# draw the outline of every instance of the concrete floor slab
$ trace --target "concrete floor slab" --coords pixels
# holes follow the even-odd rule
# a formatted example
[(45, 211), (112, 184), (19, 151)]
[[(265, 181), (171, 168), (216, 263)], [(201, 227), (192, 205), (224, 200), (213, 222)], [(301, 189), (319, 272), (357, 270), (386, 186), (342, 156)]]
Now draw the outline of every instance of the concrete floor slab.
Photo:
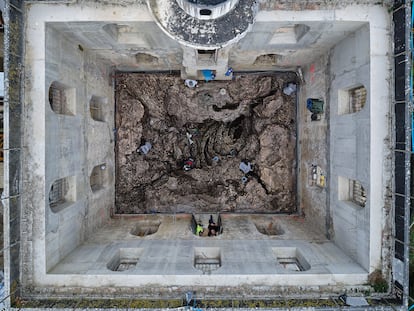
[[(237, 280), (277, 285), (297, 285), (301, 283), (308, 285), (334, 284), (341, 281), (343, 276), (354, 278), (357, 283), (367, 277), (367, 272), (319, 232), (312, 230), (304, 219), (294, 216), (260, 215), (240, 215), (226, 214), (222, 215), (223, 227), (223, 234), (216, 237), (202, 237), (194, 235), (190, 228), (191, 215), (187, 214), (177, 215), (143, 215), (127, 217), (115, 217), (109, 224), (98, 231), (51, 270), (48, 275), (60, 274), (64, 279), (71, 275), (78, 275), (76, 283), (81, 284), (94, 276), (103, 275), (113, 276), (110, 281), (114, 284), (125, 284), (125, 280), (116, 278), (120, 275), (128, 275), (129, 279), (151, 284), (158, 278), (163, 278), (166, 284), (190, 284), (203, 275), (201, 283), (213, 284), (219, 280), (221, 286), (230, 286)], [(113, 257), (121, 249), (138, 249), (142, 250), (135, 266), (129, 270), (120, 272), (110, 270), (107, 266)], [(278, 251), (297, 250), (310, 267), (307, 271), (291, 271), (284, 268), (278, 261)], [(206, 274), (195, 267), (195, 254), (196, 250), (208, 258), (211, 249), (219, 255), (220, 267)], [(135, 236), (130, 233), (131, 229), (138, 224), (144, 224), (156, 220), (162, 223), (156, 233), (143, 237)], [(263, 235), (256, 228), (255, 223), (277, 223), (284, 229), (284, 234), (276, 236)], [(101, 280), (105, 284), (105, 277)]]

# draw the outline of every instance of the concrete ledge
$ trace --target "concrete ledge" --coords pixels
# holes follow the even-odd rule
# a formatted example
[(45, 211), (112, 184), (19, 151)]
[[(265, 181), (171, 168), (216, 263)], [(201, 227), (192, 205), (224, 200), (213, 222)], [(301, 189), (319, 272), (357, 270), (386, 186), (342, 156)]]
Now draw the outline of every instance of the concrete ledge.
[[(215, 295), (227, 287), (234, 289), (241, 286), (253, 287), (258, 286), (270, 287), (274, 291), (279, 291), (286, 287), (296, 287), (294, 291), (298, 292), (307, 287), (309, 291), (316, 287), (325, 286), (332, 289), (336, 286), (361, 286), (367, 282), (368, 273), (330, 241), (324, 238), (322, 234), (311, 230), (304, 220), (289, 216), (261, 215), (240, 215), (226, 214), (222, 216), (224, 230), (222, 235), (215, 237), (200, 237), (193, 234), (190, 229), (191, 214), (181, 214), (179, 215), (144, 215), (128, 217), (118, 216), (112, 223), (101, 229), (57, 264), (53, 269), (39, 278), (34, 286), (41, 288), (55, 287), (66, 287), (95, 288), (96, 292), (106, 292), (106, 288), (129, 288), (133, 291), (140, 291), (150, 287), (161, 291), (170, 287), (189, 287), (193, 286), (206, 288), (207, 292), (214, 289)], [(108, 265), (118, 253), (120, 249), (140, 249), (136, 257), (137, 265), (128, 270), (127, 274), (108, 269)], [(276, 249), (294, 248), (302, 261), (307, 261), (307, 271), (289, 271), (279, 264)], [(220, 267), (206, 273), (194, 267), (195, 257), (199, 256), (201, 250), (211, 250), (220, 255)], [(138, 224), (156, 221), (160, 223), (158, 231), (151, 235), (141, 237), (133, 235), (129, 232)], [(272, 236), (264, 235), (257, 230), (256, 223), (277, 223), (284, 231), (283, 235)]]

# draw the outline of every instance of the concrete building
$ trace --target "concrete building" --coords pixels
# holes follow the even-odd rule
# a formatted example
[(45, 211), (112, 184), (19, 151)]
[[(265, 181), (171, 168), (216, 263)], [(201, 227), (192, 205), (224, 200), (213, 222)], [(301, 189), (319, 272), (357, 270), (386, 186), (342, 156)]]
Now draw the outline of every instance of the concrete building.
[[(6, 97), (6, 119), (5, 186), (3, 197), (5, 216), (5, 246), (10, 245), (5, 254), (5, 284), (7, 292), (29, 300), (52, 298), (180, 298), (188, 291), (196, 291), (200, 299), (233, 299), (240, 298), (281, 299), (328, 298), (343, 294), (380, 298), (399, 296), (394, 282), (408, 286), (407, 262), (394, 257), (395, 232), (393, 191), (394, 187), (393, 46), (392, 1), (259, 1), (245, 0), (201, 1), (179, 0), (63, 1), (6, 1), (7, 19), (8, 81), (19, 81), (21, 85), (8, 85)], [(221, 214), (224, 230), (220, 236), (210, 239), (194, 236), (190, 230), (191, 213), (143, 215), (118, 215), (115, 206), (116, 171), (115, 76), (117, 72), (179, 72), (182, 79), (202, 79), (202, 69), (215, 71), (216, 80), (228, 81), (232, 77), (226, 74), (230, 66), (235, 72), (295, 72), (298, 78), (297, 105), (296, 212), (290, 215), (248, 214)], [(307, 99), (317, 99), (324, 102), (324, 112), (313, 122), (307, 107)], [(260, 223), (281, 228), (275, 235), (260, 233)], [(385, 283), (385, 293), (375, 293), (376, 285)], [(138, 230), (155, 232), (142, 237), (133, 233)], [(119, 266), (127, 265), (124, 272)]]

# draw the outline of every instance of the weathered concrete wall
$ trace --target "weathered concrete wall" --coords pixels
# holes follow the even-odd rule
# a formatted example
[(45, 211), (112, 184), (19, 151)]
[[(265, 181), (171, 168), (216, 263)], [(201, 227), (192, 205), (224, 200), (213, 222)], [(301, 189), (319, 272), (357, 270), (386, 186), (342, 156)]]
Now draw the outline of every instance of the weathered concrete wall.
[[(95, 11), (95, 20), (88, 23), (86, 28), (84, 23), (75, 22), (59, 23), (53, 23), (53, 27), (60, 32), (65, 33), (85, 49), (97, 51), (102, 59), (108, 59), (117, 70), (124, 71), (153, 71), (180, 70), (182, 63), (182, 49), (180, 45), (164, 33), (151, 18), (145, 6), (137, 6), (135, 12), (141, 19), (131, 21), (125, 20), (121, 22), (114, 22), (112, 19), (108, 21), (101, 21), (106, 13), (105, 10)], [(82, 11), (84, 18), (91, 18), (92, 15), (89, 7)], [(73, 11), (73, 14), (79, 14), (79, 11)]]
[[(81, 170), (84, 165), (83, 157), (85, 153), (84, 130), (83, 121), (85, 108), (84, 107), (85, 90), (81, 82), (83, 59), (81, 51), (75, 49), (75, 45), (67, 40), (60, 34), (50, 27), (46, 27), (46, 64), (44, 109), (45, 119), (45, 186), (44, 190), (45, 196), (45, 211), (46, 223), (45, 227), (46, 245), (46, 261), (48, 270), (56, 264), (82, 241), (82, 235), (83, 215), (85, 214), (86, 200), (84, 190), (87, 186), (85, 178), (81, 175)], [(76, 89), (75, 94), (76, 110), (75, 115), (71, 116), (58, 114), (52, 111), (49, 101), (49, 88), (54, 80)], [(74, 201), (58, 212), (53, 212), (48, 204), (49, 192), (55, 180), (74, 176), (76, 187)]]
[[(108, 220), (114, 200), (113, 171), (113, 119), (107, 117), (105, 122), (99, 122), (92, 119), (90, 114), (89, 103), (93, 95), (104, 98), (107, 106), (103, 108), (108, 116), (113, 114), (112, 84), (109, 69), (105, 64), (97, 62), (94, 55), (80, 49), (77, 44), (50, 27), (45, 26), (46, 47), (30, 46), (26, 57), (32, 64), (31, 70), (40, 72), (27, 87), (27, 94), (36, 94), (36, 96), (27, 96), (27, 129), (29, 139), (37, 143), (30, 144), (25, 163), (31, 166), (25, 180), (25, 187), (30, 189), (29, 196), (25, 198), (25, 208), (33, 212), (35, 225), (26, 227), (35, 238), (44, 237), (36, 240), (35, 247), (37, 271), (43, 273), (50, 269), (82, 242), (85, 236)], [(74, 115), (65, 115), (54, 113), (49, 103), (49, 87), (54, 80), (74, 89), (75, 104)], [(72, 199), (56, 211), (52, 210), (49, 205), (49, 192), (54, 181), (66, 177), (71, 178), (71, 185), (74, 189)], [(89, 177), (94, 166), (104, 164), (108, 172), (103, 188), (93, 194), (91, 189)], [(46, 62), (42, 56), (38, 60), (31, 59), (33, 51), (37, 49), (40, 54), (46, 54)], [(44, 227), (45, 231), (39, 229)]]
[[(388, 108), (388, 103), (381, 93), (374, 92), (372, 86), (378, 87), (382, 85), (387, 90), (385, 82), (386, 74), (373, 76), (371, 59), (375, 54), (386, 55), (387, 49), (382, 50), (372, 49), (372, 43), (370, 39), (379, 40), (372, 26), (366, 25), (335, 46), (332, 52), (330, 62), (330, 166), (330, 200), (333, 223), (333, 238), (336, 244), (363, 267), (371, 272), (376, 268), (380, 260), (381, 247), (376, 236), (372, 235), (375, 230), (381, 237), (382, 219), (383, 194), (384, 187), (382, 183), (383, 140), (387, 133), (386, 112)], [(349, 104), (343, 97), (343, 92), (361, 85), (367, 89), (367, 97), (365, 106), (360, 112), (340, 114), (340, 106)], [(342, 197), (347, 195), (347, 191), (341, 183), (340, 178), (359, 181), (367, 192), (367, 199), (365, 207), (361, 207)]]
[[(111, 67), (97, 58), (96, 54), (92, 52), (85, 52), (85, 63), (86, 83), (85, 122), (86, 134), (85, 149), (87, 186), (85, 190), (88, 198), (85, 217), (86, 218), (85, 239), (94, 232), (96, 228), (101, 226), (107, 222), (114, 208), (115, 194), (115, 180), (114, 176), (115, 172), (114, 153), (114, 103)], [(93, 168), (99, 166), (102, 175), (100, 188), (92, 191), (90, 178)], [(101, 105), (101, 120), (94, 120), (91, 116), (90, 107), (92, 98), (99, 97), (99, 105)]]
[[(122, 71), (137, 71), (180, 70), (184, 68), (182, 76), (195, 77), (195, 70), (207, 68), (217, 70), (217, 79), (226, 79), (223, 72), (227, 71), (227, 65), (232, 67), (236, 70), (288, 70), (305, 65), (328, 51), (334, 45), (342, 39), (363, 25), (363, 21), (347, 18), (348, 12), (342, 12), (347, 22), (339, 22), (335, 20), (335, 10), (322, 10), (310, 15), (308, 11), (297, 11), (279, 10), (259, 11), (251, 30), (238, 42), (227, 47), (218, 49), (217, 59), (207, 64), (197, 60), (197, 49), (182, 46), (166, 34), (157, 25), (146, 6), (137, 5), (130, 8), (117, 7), (115, 12), (110, 6), (93, 7), (87, 4), (80, 9), (75, 6), (65, 6), (66, 18), (56, 15), (50, 18), (55, 21), (67, 21), (63, 23), (54, 23), (53, 27), (70, 37), (86, 49), (96, 50), (102, 58), (109, 59), (115, 68)], [(51, 11), (60, 9), (58, 4), (43, 6), (37, 4), (35, 10), (42, 9), (45, 14), (52, 14)], [(264, 55), (263, 59), (255, 59)], [(267, 58), (266, 55), (275, 55)]]
[(330, 72), (331, 80), (330, 100), (331, 106), (330, 116), (331, 120), (330, 136), (331, 148), (331, 161), (330, 198), (333, 220), (334, 240), (345, 252), (357, 261), (365, 268), (369, 269), (369, 225), (370, 203), (369, 196), (365, 207), (360, 207), (347, 200), (340, 200), (338, 179), (341, 177), (359, 181), (365, 189), (369, 189), (370, 177), (370, 133), (370, 122), (369, 117), (370, 101), (368, 95), (365, 107), (359, 112), (339, 115), (340, 90), (346, 90), (362, 84), (370, 94), (370, 65), (369, 26), (365, 26), (338, 44), (332, 51)]
[[(114, 168), (113, 135), (113, 107), (111, 77), (108, 66), (99, 62), (93, 54), (79, 48), (76, 43), (67, 39), (51, 27), (46, 27), (46, 51), (47, 55), (46, 66), (45, 89), (46, 94), (45, 119), (46, 162), (45, 183), (46, 198), (53, 182), (57, 179), (74, 176), (75, 192), (72, 203), (57, 212), (52, 211), (46, 201), (46, 252), (47, 270), (52, 267), (77, 246), (81, 243), (85, 236), (89, 235), (94, 228), (99, 226), (109, 219), (109, 215), (114, 202), (113, 177)], [(51, 110), (48, 100), (48, 88), (54, 80), (76, 89), (76, 111), (74, 116), (60, 115)], [(98, 165), (104, 165), (103, 169), (110, 171), (101, 189), (92, 193), (89, 177), (93, 168)], [(105, 121), (93, 120), (89, 109), (92, 96), (99, 96), (102, 100), (100, 104)]]
[[(345, 37), (363, 25), (362, 21), (348, 21), (344, 23), (338, 23), (332, 20), (332, 11), (320, 11), (314, 16), (310, 15), (309, 12), (294, 12), (282, 10), (278, 11), (261, 11), (257, 14), (255, 23), (249, 33), (230, 49), (229, 65), (240, 70), (283, 70), (305, 66), (312, 61), (316, 60), (322, 55), (328, 53), (329, 49)], [(290, 21), (295, 14), (294, 22)]]
[[(316, 165), (320, 167), (325, 177), (329, 175), (329, 102), (327, 96), (328, 88), (327, 81), (329, 74), (329, 56), (325, 55), (303, 67), (302, 70), (304, 82), (300, 87), (300, 91), (298, 95), (298, 160), (298, 210), (314, 227), (328, 235), (329, 229), (329, 220), (327, 213), (329, 190), (326, 186), (322, 187), (317, 186), (315, 182), (311, 180), (311, 171), (312, 165)], [(306, 102), (308, 98), (317, 99), (324, 101), (324, 113), (319, 121), (311, 121), (311, 113), (307, 108)]]

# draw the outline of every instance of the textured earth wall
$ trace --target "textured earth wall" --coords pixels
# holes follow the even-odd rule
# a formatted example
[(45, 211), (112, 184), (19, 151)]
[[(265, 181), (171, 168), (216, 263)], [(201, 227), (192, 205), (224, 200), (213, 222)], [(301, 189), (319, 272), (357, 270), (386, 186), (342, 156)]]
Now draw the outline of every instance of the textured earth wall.
[[(117, 131), (116, 154), (116, 205), (118, 213), (185, 212), (250, 212), (287, 213), (296, 211), (296, 101), (295, 94), (288, 96), (282, 92), (288, 82), (295, 81), (296, 77), (293, 73), (257, 74), (236, 75), (232, 81), (199, 81), (196, 88), (187, 87), (179, 76), (164, 74), (137, 74), (126, 73), (116, 75), (116, 123)], [(241, 161), (251, 164), (252, 171), (246, 174), (239, 169)], [(147, 141), (153, 146), (147, 153), (137, 151)]]

